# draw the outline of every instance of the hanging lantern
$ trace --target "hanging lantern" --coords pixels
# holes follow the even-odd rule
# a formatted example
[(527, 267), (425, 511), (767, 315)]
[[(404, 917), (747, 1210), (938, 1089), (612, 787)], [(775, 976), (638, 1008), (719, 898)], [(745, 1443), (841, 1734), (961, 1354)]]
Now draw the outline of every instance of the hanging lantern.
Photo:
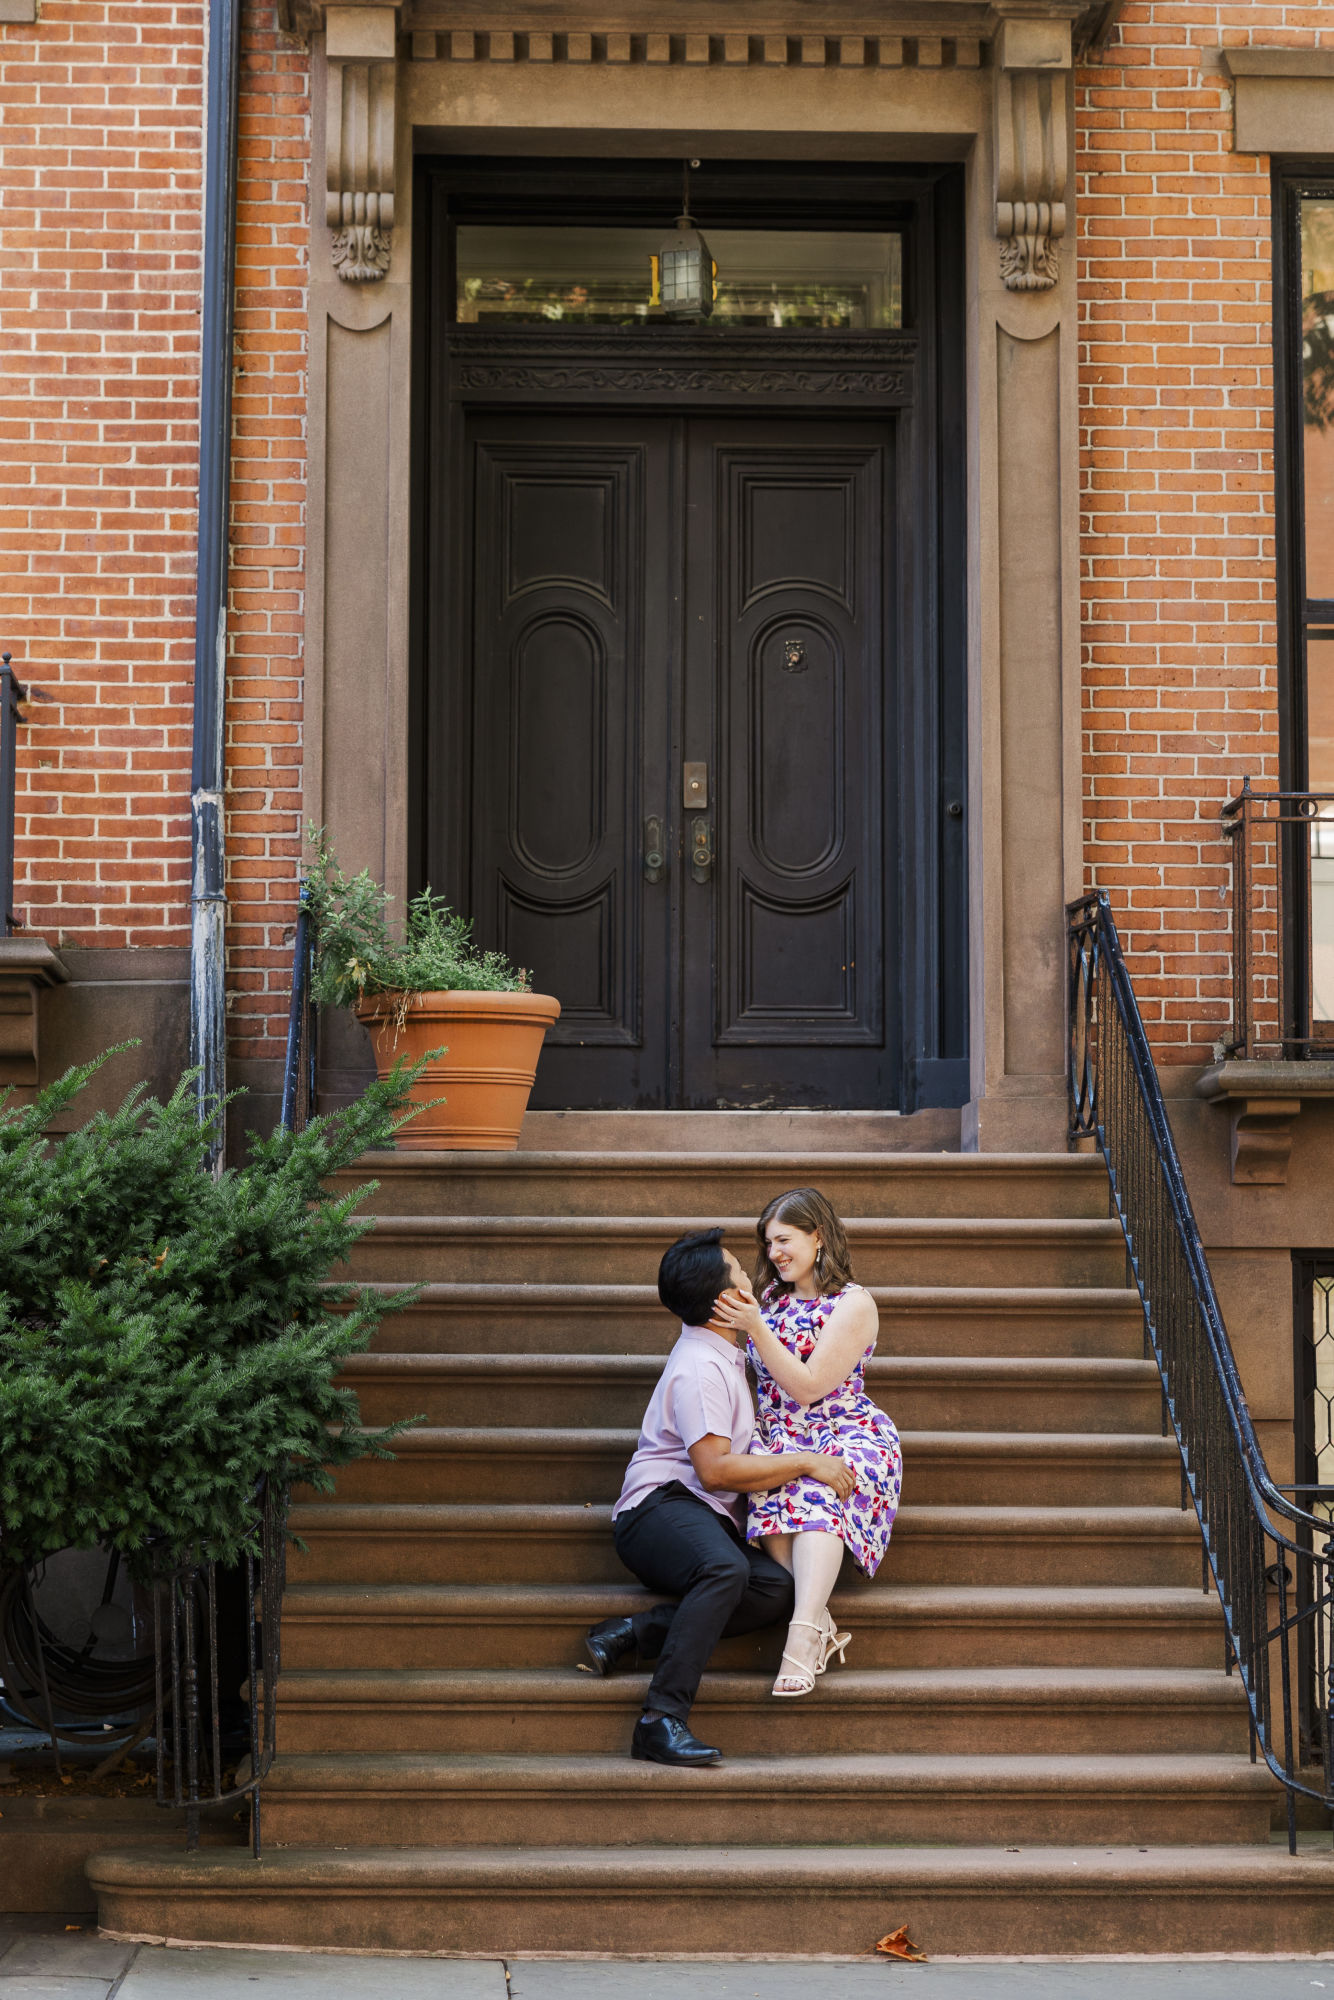
[(679, 319), (701, 320), (709, 318), (714, 307), (716, 268), (704, 238), (695, 227), (689, 208), (689, 167), (687, 163), (684, 174), (683, 209), (672, 234), (664, 239), (657, 256), (652, 259), (654, 284), (652, 302), (659, 305), (666, 316)]

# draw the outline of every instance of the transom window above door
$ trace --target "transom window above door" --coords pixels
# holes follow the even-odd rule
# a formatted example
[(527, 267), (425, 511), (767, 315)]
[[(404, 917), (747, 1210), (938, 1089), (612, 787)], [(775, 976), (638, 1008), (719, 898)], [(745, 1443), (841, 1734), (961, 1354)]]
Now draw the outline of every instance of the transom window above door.
[[(668, 320), (657, 295), (654, 262), (671, 230), (668, 223), (658, 227), (459, 224), (456, 234), (456, 318), (460, 324), (523, 325), (644, 325)], [(756, 332), (766, 328), (819, 332), (897, 329), (902, 326), (902, 237), (896, 232), (712, 228), (699, 220), (716, 272), (716, 295), (708, 325), (717, 329)]]

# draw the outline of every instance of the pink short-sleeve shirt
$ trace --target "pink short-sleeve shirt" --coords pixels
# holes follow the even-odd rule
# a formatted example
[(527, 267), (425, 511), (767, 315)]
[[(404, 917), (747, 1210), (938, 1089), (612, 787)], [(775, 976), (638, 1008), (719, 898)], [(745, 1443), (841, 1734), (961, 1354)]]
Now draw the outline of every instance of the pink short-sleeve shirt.
[(683, 1327), (648, 1406), (613, 1518), (638, 1505), (657, 1487), (676, 1481), (720, 1514), (740, 1524), (743, 1511), (743, 1496), (704, 1490), (689, 1456), (689, 1448), (709, 1434), (730, 1438), (733, 1453), (747, 1453), (755, 1428), (754, 1404), (746, 1377), (744, 1352), (729, 1339), (706, 1328)]

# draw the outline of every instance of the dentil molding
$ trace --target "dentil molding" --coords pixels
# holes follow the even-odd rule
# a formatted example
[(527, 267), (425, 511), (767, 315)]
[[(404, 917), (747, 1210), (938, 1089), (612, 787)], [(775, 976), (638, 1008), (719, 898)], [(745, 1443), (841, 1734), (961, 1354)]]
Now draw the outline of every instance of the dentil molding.
[[(281, 0), (280, 18), (290, 33), (325, 29), (327, 62), (326, 205), (334, 269), (350, 283), (383, 279), (391, 261), (396, 159), (396, 67), (400, 52), (417, 61), (469, 64), (670, 65), (685, 68), (991, 68), (994, 99), (995, 230), (1004, 285), (1016, 293), (1050, 290), (1059, 282), (1059, 243), (1067, 227), (1066, 193), (1072, 170), (1068, 89), (1076, 54), (1097, 54), (1110, 32), (1120, 0), (883, 0), (870, 32), (842, 33), (849, 12), (827, 0), (809, 0), (802, 29), (749, 21), (741, 5), (717, 32), (718, 0), (675, 0), (679, 29), (661, 19), (641, 32), (622, 21), (607, 27), (562, 26), (458, 25), (455, 1), (416, 0), (366, 0), (355, 6), (328, 5), (322, 0)], [(492, 0), (491, 20), (508, 18), (507, 0)], [(544, 11), (530, 2), (528, 20)]]

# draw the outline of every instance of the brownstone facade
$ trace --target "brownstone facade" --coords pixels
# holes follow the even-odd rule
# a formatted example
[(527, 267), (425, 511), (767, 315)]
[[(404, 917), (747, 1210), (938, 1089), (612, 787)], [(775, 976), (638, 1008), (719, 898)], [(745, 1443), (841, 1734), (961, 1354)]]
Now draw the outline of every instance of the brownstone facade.
[[(958, 162), (963, 213), (963, 367), (952, 392), (966, 409), (971, 1072), (959, 1143), (1001, 1149), (1063, 1143), (1063, 902), (1089, 884), (1110, 892), (1218, 1245), (1268, 1242), (1318, 1242), (1320, 1215), (1291, 1186), (1240, 1198), (1228, 1184), (1227, 1115), (1189, 1095), (1229, 1023), (1228, 852), (1217, 813), (1245, 776), (1272, 784), (1282, 773), (1281, 551), (1277, 548), (1272, 162), (1334, 149), (1334, 34), (1320, 5), (1130, 0), (1123, 7), (1000, 0), (868, 23), (828, 5), (800, 24), (753, 7), (722, 34), (699, 0), (670, 25), (497, 13), (493, 22), (430, 5), (292, 9), (247, 5), (241, 108), (227, 704), (228, 1001), (232, 1068), (267, 1117), (277, 1088), (303, 819), (327, 821), (347, 860), (371, 865), (401, 895), (412, 883), (412, 488), (415, 153), (653, 156), (681, 145), (720, 157), (881, 163)], [(73, 979), (44, 998), (42, 1072), (136, 1030), (159, 1086), (183, 1058), (190, 926), (189, 767), (202, 206), (203, 9), (131, 0), (47, 0), (39, 20), (0, 22), (0, 155), (6, 192), (4, 639), (30, 692), (19, 752), (16, 909), (22, 932), (61, 951)], [(397, 203), (378, 268), (353, 272), (327, 224), (328, 201), (385, 200)], [(1321, 1111), (1300, 1118), (1293, 1179), (1320, 1189)], [(1026, 252), (1001, 216), (1016, 195), (1046, 216)], [(336, 1085), (354, 1082), (365, 1050), (334, 1036)], [(1047, 149), (1036, 165), (1005, 151), (1029, 117)], [(368, 116), (370, 162), (328, 148)]]

